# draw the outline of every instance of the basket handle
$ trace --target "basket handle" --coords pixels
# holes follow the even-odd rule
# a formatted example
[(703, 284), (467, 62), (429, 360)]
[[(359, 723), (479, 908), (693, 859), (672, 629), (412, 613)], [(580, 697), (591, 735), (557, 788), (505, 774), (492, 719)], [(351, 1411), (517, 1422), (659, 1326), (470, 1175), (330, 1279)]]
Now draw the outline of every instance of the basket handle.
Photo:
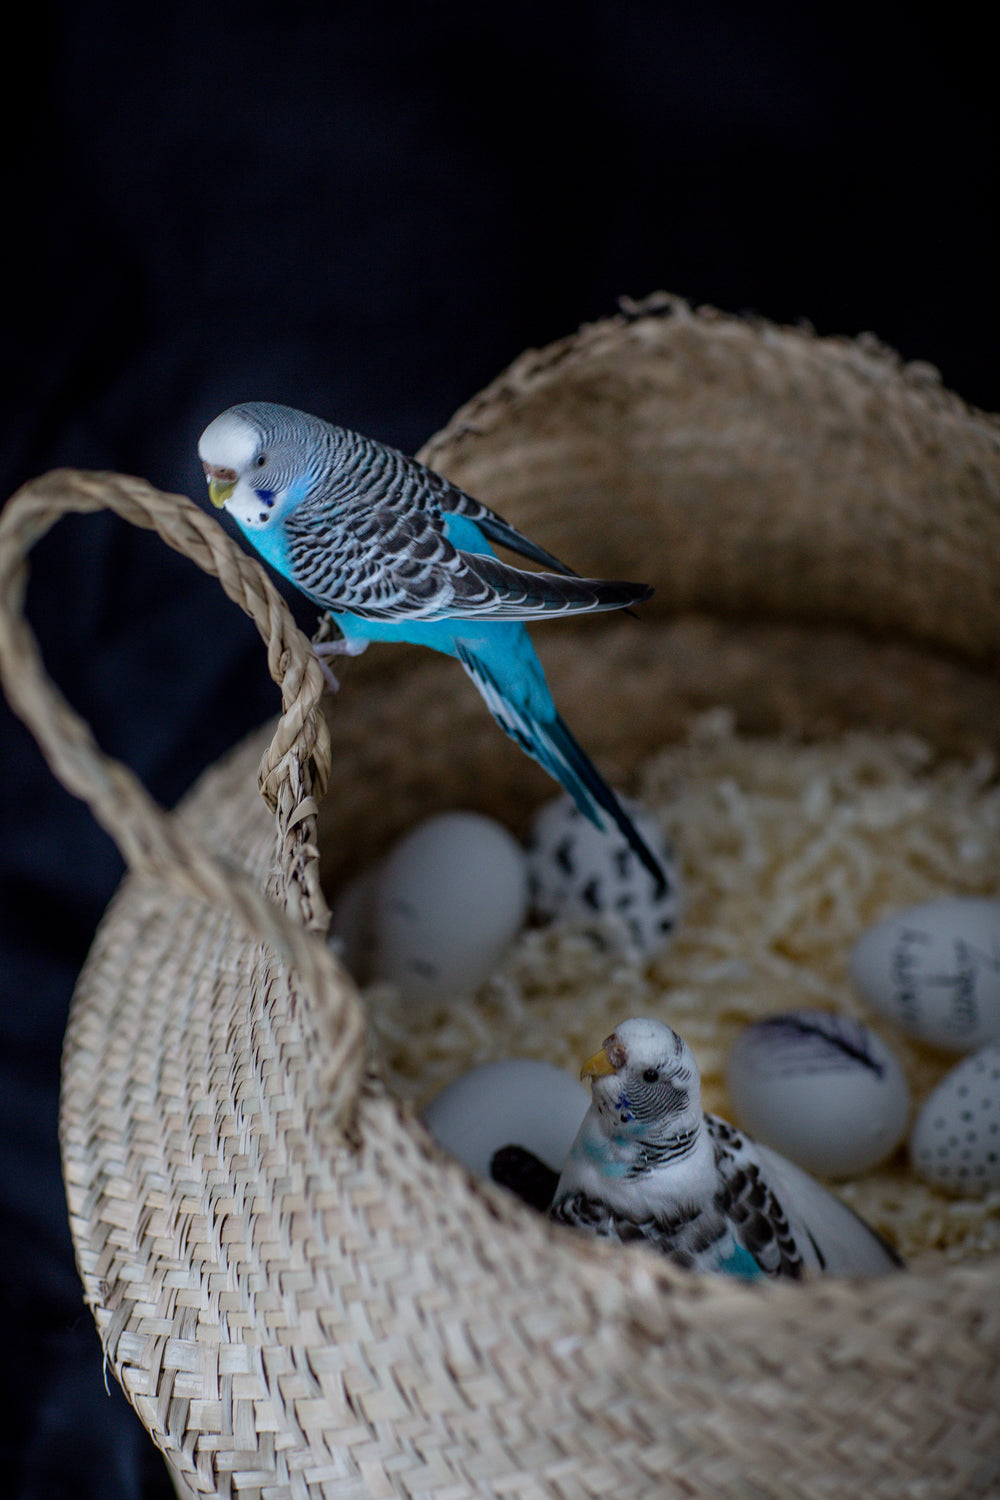
[[(53, 772), (70, 792), (87, 801), (97, 821), (111, 834), (131, 868), (166, 881), (183, 893), (230, 909), (248, 932), (274, 950), (297, 980), (296, 988), (313, 1002), (300, 1020), (316, 1032), (317, 1057), (324, 1057), (324, 1101), (340, 1130), (349, 1125), (364, 1065), (364, 1025), (359, 999), (321, 937), (330, 919), (318, 878), (315, 795), (323, 795), (330, 764), (330, 735), (319, 705), (324, 680), (312, 649), (261, 566), (243, 553), (217, 522), (183, 496), (162, 493), (138, 478), (61, 468), (28, 483), (0, 511), (0, 678), (11, 706), (33, 732)], [(23, 614), (28, 552), (62, 515), (106, 508), (138, 527), (154, 530), (170, 547), (198, 563), (253, 620), (266, 644), (269, 670), (282, 692), (283, 712), (257, 774), (260, 791), (276, 817), (280, 877), (268, 900), (244, 877), (207, 852), (151, 798), (132, 772), (100, 750), (89, 728), (46, 675), (35, 637)]]

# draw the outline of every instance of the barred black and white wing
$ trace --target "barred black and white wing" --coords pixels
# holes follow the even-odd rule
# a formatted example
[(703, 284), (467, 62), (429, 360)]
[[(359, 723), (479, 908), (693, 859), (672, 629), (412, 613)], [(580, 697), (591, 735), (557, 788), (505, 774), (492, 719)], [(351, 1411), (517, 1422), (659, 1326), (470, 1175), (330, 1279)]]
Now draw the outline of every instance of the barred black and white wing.
[(871, 1275), (899, 1268), (902, 1263), (894, 1249), (838, 1197), (784, 1157), (748, 1137), (727, 1122), (708, 1114), (705, 1121), (714, 1144), (722, 1192), (721, 1203), (738, 1239), (768, 1275), (800, 1277), (809, 1270), (844, 1275)]
[[(329, 465), (308, 497), (285, 519), (289, 574), (298, 587), (324, 607), (373, 620), (484, 618), (522, 620), (624, 608), (648, 598), (652, 590), (646, 585), (582, 578), (489, 509), (405, 455), (355, 434), (334, 428), (337, 439), (328, 456)], [(489, 549), (493, 541), (555, 571), (530, 573), (499, 560)]]

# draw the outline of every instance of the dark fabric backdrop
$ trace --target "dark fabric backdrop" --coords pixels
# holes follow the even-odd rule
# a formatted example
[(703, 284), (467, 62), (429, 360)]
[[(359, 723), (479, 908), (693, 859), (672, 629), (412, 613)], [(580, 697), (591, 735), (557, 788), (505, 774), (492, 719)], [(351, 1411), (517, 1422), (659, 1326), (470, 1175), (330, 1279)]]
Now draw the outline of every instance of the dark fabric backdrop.
[[(203, 499), (195, 442), (207, 420), (236, 400), (261, 397), (296, 404), (412, 451), (513, 357), (657, 288), (783, 321), (807, 318), (823, 334), (872, 329), (906, 356), (936, 362), (946, 383), (983, 408), (998, 410), (996, 91), (985, 11), (975, 23), (956, 5), (915, 18), (877, 7), (582, 0), (572, 8), (509, 0), (501, 7), (374, 0), (79, 5), (46, 0), (24, 9), (6, 47), (8, 176), (3, 366), (9, 389), (0, 494), (57, 463), (118, 469)], [(122, 868), (115, 848), (47, 771), (31, 738), (0, 704), (3, 764), (0, 836), (0, 1265), (3, 1275), (0, 1491), (22, 1499), (143, 1500), (168, 1494), (161, 1461), (114, 1383), (103, 1384), (100, 1349), (75, 1270), (59, 1170), (56, 1128), (60, 1045), (73, 981)], [(34, 554), (29, 608), (53, 674), (99, 735), (168, 805), (229, 745), (279, 708), (254, 629), (212, 583), (153, 539), (104, 516), (63, 522)]]

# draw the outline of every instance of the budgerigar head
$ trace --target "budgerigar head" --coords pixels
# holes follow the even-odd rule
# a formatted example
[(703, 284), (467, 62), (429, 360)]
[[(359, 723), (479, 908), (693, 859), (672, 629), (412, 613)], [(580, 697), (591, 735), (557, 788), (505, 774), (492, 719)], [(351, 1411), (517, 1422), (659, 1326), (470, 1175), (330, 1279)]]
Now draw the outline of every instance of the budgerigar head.
[(668, 1026), (654, 1019), (638, 1018), (622, 1022), (603, 1044), (602, 1048), (583, 1064), (581, 1078), (590, 1080), (593, 1102), (608, 1135), (640, 1135), (645, 1138), (674, 1133), (680, 1126), (697, 1121), (701, 1115), (700, 1075), (691, 1048)]
[(213, 505), (228, 509), (244, 530), (253, 534), (275, 524), (284, 511), (306, 495), (328, 450), (330, 425), (292, 408), (271, 403), (251, 402), (231, 407), (214, 419), (202, 433), (198, 448)]

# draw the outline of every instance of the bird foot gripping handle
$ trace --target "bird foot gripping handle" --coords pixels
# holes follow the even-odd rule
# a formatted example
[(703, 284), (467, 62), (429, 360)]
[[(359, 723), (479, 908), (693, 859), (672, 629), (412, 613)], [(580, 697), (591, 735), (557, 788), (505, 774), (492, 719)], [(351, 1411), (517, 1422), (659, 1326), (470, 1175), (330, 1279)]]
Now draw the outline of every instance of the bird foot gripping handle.
[[(165, 494), (135, 477), (68, 470), (55, 470), (23, 486), (0, 511), (0, 678), (11, 706), (33, 732), (53, 772), (70, 792), (87, 801), (97, 821), (111, 834), (131, 868), (168, 882), (176, 891), (229, 908), (249, 933), (269, 946), (282, 959), (301, 994), (312, 996), (323, 1022), (326, 1073), (334, 1085), (330, 1103), (339, 1127), (351, 1116), (364, 1061), (363, 1022), (358, 998), (348, 987), (321, 937), (329, 915), (320, 886), (315, 848), (316, 802), (325, 787), (330, 761), (329, 733), (319, 705), (324, 679), (315, 655), (260, 565), (243, 554), (217, 523), (185, 497)], [(258, 774), (260, 792), (276, 816), (279, 882), (272, 901), (203, 848), (150, 797), (133, 773), (100, 750), (91, 732), (47, 676), (36, 641), (23, 613), (28, 552), (62, 515), (106, 508), (138, 527), (154, 530), (166, 543), (218, 579), (225, 592), (252, 618), (267, 646), (269, 671), (282, 692), (283, 712)]]

